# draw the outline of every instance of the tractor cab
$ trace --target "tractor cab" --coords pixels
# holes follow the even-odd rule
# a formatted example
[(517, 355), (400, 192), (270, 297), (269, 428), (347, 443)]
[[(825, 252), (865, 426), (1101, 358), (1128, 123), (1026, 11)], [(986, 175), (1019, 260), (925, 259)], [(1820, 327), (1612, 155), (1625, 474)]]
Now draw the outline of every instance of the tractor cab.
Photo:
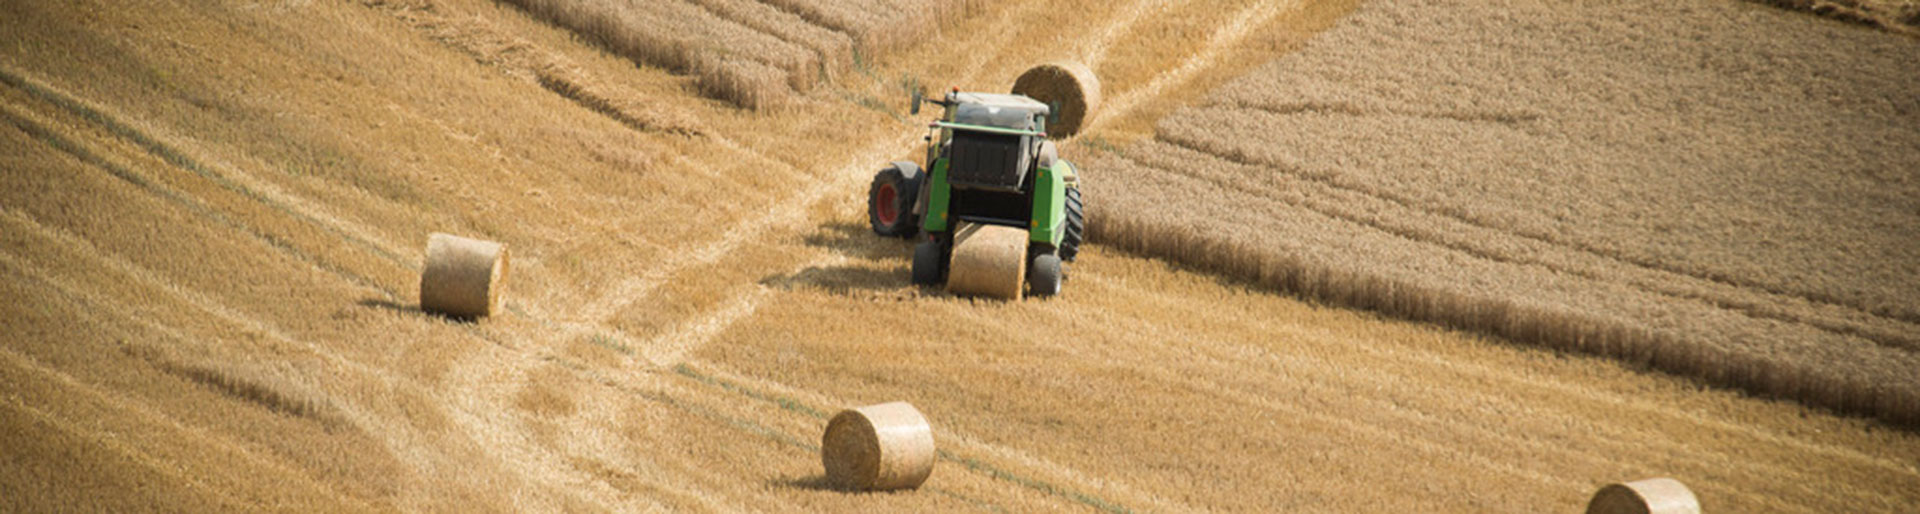
[[(930, 102), (947, 109), (941, 120), (930, 124), (926, 162), (931, 163), (941, 159), (960, 159), (949, 163), (957, 188), (1008, 192), (1019, 189), (1045, 146), (1051, 146), (1046, 140), (1046, 122), (1052, 110), (1050, 106), (1023, 95), (955, 91), (947, 94), (944, 99)], [(1004, 217), (1003, 222), (1023, 221), (1023, 217)], [(916, 97), (913, 110), (917, 114), (919, 101)]]
[(935, 132), (930, 138), (928, 162), (945, 163), (944, 175), (952, 211), (947, 221), (964, 221), (1028, 228), (1032, 221), (1033, 189), (1032, 177), (1038, 167), (1051, 166), (1051, 162), (1041, 162), (1040, 155), (1052, 144), (1046, 140), (1045, 121), (1051, 110), (1048, 105), (1021, 95), (954, 91), (941, 104), (947, 108), (946, 117), (928, 126)]

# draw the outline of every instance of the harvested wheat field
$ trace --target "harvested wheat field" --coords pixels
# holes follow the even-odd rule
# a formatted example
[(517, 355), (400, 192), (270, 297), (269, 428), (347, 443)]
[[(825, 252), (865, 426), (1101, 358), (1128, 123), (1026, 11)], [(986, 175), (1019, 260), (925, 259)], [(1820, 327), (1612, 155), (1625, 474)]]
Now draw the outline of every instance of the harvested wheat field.
[[(1915, 425), (1920, 418), (1920, 210), (1920, 90), (1912, 87), (1920, 58), (1917, 41), (1741, 3), (1659, 2), (1604, 7), (1522, 2), (1478, 9), (1437, 1), (1387, 4), (1363, 11), (1299, 51), (1235, 81), (1159, 123), (1150, 138), (1093, 164), (1115, 170), (1102, 193), (1114, 198), (1094, 232), (1125, 248), (1166, 256), (1327, 300), (1573, 350), (1603, 354), (1741, 389)], [(1762, 41), (1751, 38), (1752, 25), (1775, 26)], [(1355, 68), (1352, 62), (1398, 62), (1396, 66)]]
[[(1682, 481), (1711, 512), (1912, 512), (1920, 505), (1920, 439), (1903, 407), (1914, 389), (1915, 175), (1913, 71), (1920, 43), (1892, 31), (1736, 1), (1454, 4), (1416, 1), (956, 2), (438, 0), (246, 3), (0, 1), (0, 236), (0, 510), (13, 511), (1385, 511), (1577, 511), (1600, 486), (1661, 475)], [(970, 300), (908, 285), (910, 244), (868, 232), (861, 193), (885, 161), (915, 158), (926, 118), (905, 113), (910, 88), (1002, 91), (1033, 63), (1085, 62), (1103, 84), (1100, 113), (1061, 154), (1082, 164), (1095, 231), (1061, 297), (1007, 302)], [(835, 412), (900, 400), (924, 413), (938, 451), (920, 488), (866, 494), (836, 490), (822, 468), (821, 435)], [(486, 317), (466, 322), (421, 311), (421, 279), (435, 232), (502, 244), (512, 256), (484, 264)]]

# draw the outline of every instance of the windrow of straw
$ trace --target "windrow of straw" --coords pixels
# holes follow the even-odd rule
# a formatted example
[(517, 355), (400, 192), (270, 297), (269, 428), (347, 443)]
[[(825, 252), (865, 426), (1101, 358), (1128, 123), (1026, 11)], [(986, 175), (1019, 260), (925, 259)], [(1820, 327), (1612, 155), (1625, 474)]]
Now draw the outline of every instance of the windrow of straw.
[(515, 78), (533, 82), (554, 93), (639, 131), (657, 131), (688, 135), (702, 135), (706, 130), (698, 120), (668, 104), (612, 85), (583, 70), (569, 58), (509, 33), (481, 17), (455, 15), (435, 5), (424, 3), (412, 5), (394, 3), (378, 4), (399, 19), (425, 32), (435, 39)]
[(798, 0), (509, 0), (537, 16), (602, 43), (610, 50), (635, 61), (692, 75), (703, 94), (752, 109), (780, 104), (797, 93), (804, 94), (821, 81), (829, 81), (861, 59), (883, 54), (938, 32), (943, 22), (977, 10), (988, 1), (878, 0), (830, 1)]
[(822, 68), (820, 55), (814, 50), (722, 17), (699, 5), (682, 0), (510, 0), (533, 14), (596, 40), (614, 52), (639, 62), (693, 75), (705, 94), (748, 108), (759, 108), (779, 103), (796, 92), (805, 92), (818, 82)]
[[(1270, 289), (1295, 294), (1334, 304), (1499, 336), (1517, 342), (1574, 352), (1601, 355), (1727, 387), (1920, 426), (1920, 385), (1911, 380), (1910, 370), (1920, 369), (1920, 355), (1879, 346), (1842, 343), (1832, 335), (1816, 342), (1846, 345), (1824, 348), (1795, 338), (1818, 335), (1804, 329), (1769, 335), (1763, 327), (1744, 326), (1751, 319), (1714, 308), (1667, 301), (1604, 284), (1560, 279), (1542, 283), (1522, 266), (1478, 262), (1442, 249), (1424, 248), (1389, 234), (1365, 234), (1371, 230), (1209, 181), (1180, 177), (1115, 156), (1092, 158), (1086, 166), (1104, 177), (1087, 185), (1101, 201), (1088, 216), (1090, 241), (1147, 256), (1166, 259)], [(1233, 163), (1197, 158), (1192, 165), (1230, 167)], [(1460, 274), (1449, 276), (1431, 270), (1457, 266)], [(1324, 238), (1299, 237), (1316, 232), (1330, 235)], [(1476, 279), (1490, 284), (1467, 285)]]
[(763, 2), (799, 16), (812, 23), (844, 33), (851, 37), (862, 56), (872, 56), (885, 53), (921, 38), (938, 34), (944, 20), (976, 12), (987, 4), (988, 0), (760, 0)]
[[(1791, 14), (1743, 5), (1637, 1), (1632, 8), (1518, 4), (1497, 12), (1456, 0), (1405, 0), (1388, 7), (1365, 7), (1301, 51), (1224, 86), (1201, 103), (1160, 121), (1153, 137), (1112, 152), (1084, 152), (1094, 241), (1207, 269), (1273, 289), (1562, 350), (1608, 356), (1709, 383), (1920, 426), (1920, 312), (1910, 293), (1920, 287), (1920, 220), (1908, 209), (1920, 195), (1909, 170), (1920, 154), (1920, 127), (1908, 122), (1920, 103), (1901, 74), (1920, 54), (1908, 39), (1833, 23), (1794, 23)], [(1569, 18), (1595, 21), (1575, 28), (1549, 22)]]
[(1920, 3), (1913, 0), (1755, 0), (1760, 2), (1785, 8), (1804, 11), (1845, 21), (1875, 26), (1894, 32), (1920, 38)]
[(847, 34), (811, 23), (797, 15), (755, 0), (692, 0), (697, 4), (721, 17), (753, 29), (808, 48), (816, 54), (822, 65), (823, 79), (830, 80), (842, 70), (848, 69), (853, 63), (853, 43)]

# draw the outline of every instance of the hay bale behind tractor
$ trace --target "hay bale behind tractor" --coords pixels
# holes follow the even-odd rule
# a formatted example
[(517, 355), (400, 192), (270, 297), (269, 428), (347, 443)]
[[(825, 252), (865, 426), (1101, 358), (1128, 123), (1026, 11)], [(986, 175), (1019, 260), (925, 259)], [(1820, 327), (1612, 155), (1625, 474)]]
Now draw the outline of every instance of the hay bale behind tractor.
[(432, 233), (429, 239), (426, 262), (422, 273), (420, 294), (421, 310), (462, 318), (473, 318), (493, 315), (499, 311), (508, 270), (508, 256), (506, 247), (501, 243), (460, 237), (442, 233)]
[(1030, 97), (1050, 105), (1055, 111), (1047, 126), (1048, 136), (1052, 138), (1066, 138), (1077, 134), (1089, 124), (1101, 101), (1100, 83), (1092, 71), (1083, 64), (1075, 62), (1059, 62), (1039, 65), (1026, 71), (1016, 79), (1012, 92)]
[(884, 490), (916, 488), (930, 476), (936, 452), (930, 426), (924, 416), (910, 404), (903, 402), (891, 402), (841, 411), (829, 422), (822, 440), (822, 459), (828, 481), (835, 487), (851, 490)]
[(947, 280), (947, 291), (957, 295), (973, 295), (1012, 300), (1020, 300), (1027, 268), (1029, 239), (1027, 231), (1010, 226), (964, 222), (958, 222), (954, 237)]
[(1670, 478), (1652, 478), (1632, 482), (1611, 484), (1600, 489), (1589, 502), (1587, 514), (1700, 514), (1701, 510), (1696, 497), (1684, 484)]

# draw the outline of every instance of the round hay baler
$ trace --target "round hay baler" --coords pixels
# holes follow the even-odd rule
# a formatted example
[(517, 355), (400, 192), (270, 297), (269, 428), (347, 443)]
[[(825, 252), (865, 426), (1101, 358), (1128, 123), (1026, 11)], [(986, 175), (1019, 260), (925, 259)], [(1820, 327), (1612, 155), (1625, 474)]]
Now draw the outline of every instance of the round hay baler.
[[(1052, 63), (1036, 67), (1019, 76), (1012, 94), (951, 91), (932, 103), (945, 108), (941, 119), (930, 124), (925, 168), (913, 162), (894, 162), (877, 173), (869, 189), (868, 219), (876, 235), (919, 239), (912, 260), (912, 282), (930, 286), (944, 284), (951, 293), (1017, 300), (1024, 293), (1042, 297), (1058, 294), (1066, 277), (1065, 263), (1075, 261), (1086, 227), (1078, 167), (1059, 157), (1055, 139), (1074, 136), (1086, 126), (1099, 102), (1099, 85), (1089, 69), (1076, 63)], [(923, 98), (916, 93), (911, 111), (917, 115)]]

